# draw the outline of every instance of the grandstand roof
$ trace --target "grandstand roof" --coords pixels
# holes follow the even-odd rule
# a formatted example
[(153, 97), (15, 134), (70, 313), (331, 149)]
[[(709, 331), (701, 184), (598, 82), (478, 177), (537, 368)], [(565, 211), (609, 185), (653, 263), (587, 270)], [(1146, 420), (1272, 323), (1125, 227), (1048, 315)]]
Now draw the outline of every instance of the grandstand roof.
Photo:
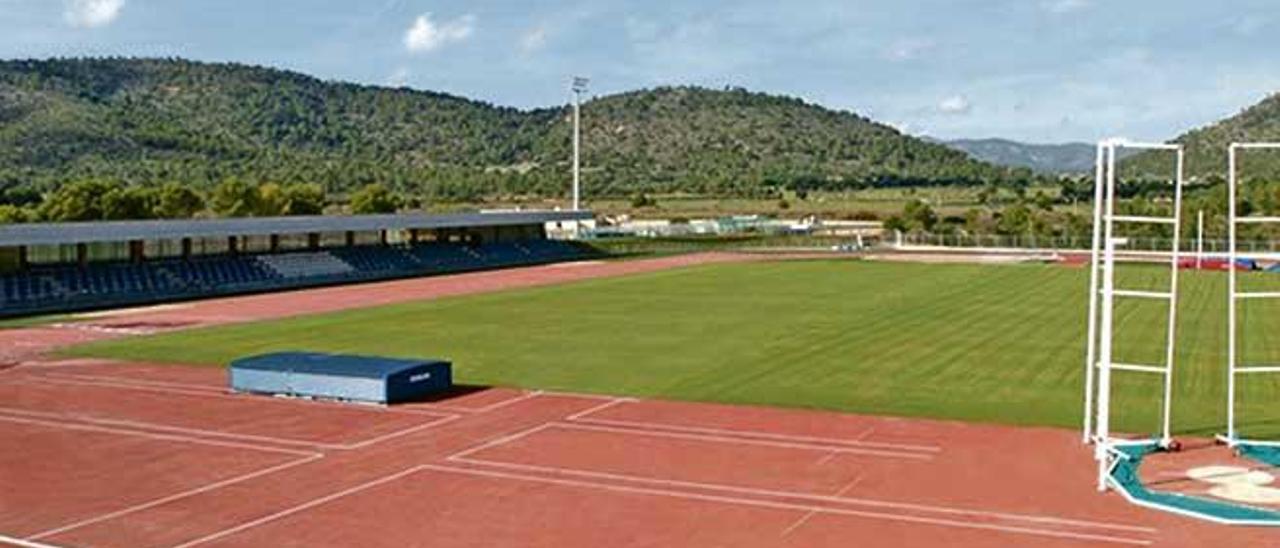
[(591, 212), (555, 211), (520, 211), (452, 214), (404, 214), (337, 216), (309, 216), (190, 220), (115, 221), (0, 225), (0, 247), (151, 240), (305, 233), (508, 226), (591, 219)]

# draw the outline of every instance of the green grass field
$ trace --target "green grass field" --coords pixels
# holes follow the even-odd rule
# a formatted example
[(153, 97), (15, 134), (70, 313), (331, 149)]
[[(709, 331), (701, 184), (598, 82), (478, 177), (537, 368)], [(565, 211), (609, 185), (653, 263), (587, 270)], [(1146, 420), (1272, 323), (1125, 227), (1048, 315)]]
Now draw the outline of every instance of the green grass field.
[[(895, 264), (843, 261), (811, 261), (707, 266), (534, 289), (412, 303), (277, 321), (221, 327), (91, 344), (70, 349), (72, 355), (220, 365), (236, 357), (276, 350), (309, 350), (452, 358), (458, 382), (692, 400), (819, 408), (869, 413), (1072, 427), (1080, 421), (1087, 270), (1035, 265), (1007, 266)], [(1218, 431), (1224, 411), (1225, 274), (1191, 273), (1184, 275), (1175, 418), (1178, 431), (1205, 434)], [(1160, 363), (1166, 322), (1162, 303), (1126, 302), (1118, 308), (1118, 357), (1128, 362)], [(1116, 396), (1120, 427), (1147, 433), (1155, 429), (1159, 385), (1153, 376), (1118, 373)], [(1270, 335), (1280, 329), (1280, 304), (1249, 305), (1245, 357), (1280, 364), (1280, 340)], [(1280, 417), (1273, 405), (1280, 383), (1259, 377), (1246, 388), (1242, 417), (1246, 434), (1280, 434)], [(1124, 287), (1157, 288), (1168, 274), (1166, 269), (1135, 267), (1119, 272)], [(1276, 286), (1266, 274), (1250, 275), (1248, 283)]]

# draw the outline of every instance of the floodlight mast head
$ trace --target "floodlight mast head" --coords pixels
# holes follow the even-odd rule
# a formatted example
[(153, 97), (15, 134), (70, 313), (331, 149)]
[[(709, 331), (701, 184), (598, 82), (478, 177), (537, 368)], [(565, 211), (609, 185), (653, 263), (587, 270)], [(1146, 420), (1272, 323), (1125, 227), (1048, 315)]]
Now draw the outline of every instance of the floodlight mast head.
[(572, 89), (574, 92), (579, 94), (587, 92), (589, 82), (590, 82), (589, 78), (584, 77), (574, 76), (572, 82)]

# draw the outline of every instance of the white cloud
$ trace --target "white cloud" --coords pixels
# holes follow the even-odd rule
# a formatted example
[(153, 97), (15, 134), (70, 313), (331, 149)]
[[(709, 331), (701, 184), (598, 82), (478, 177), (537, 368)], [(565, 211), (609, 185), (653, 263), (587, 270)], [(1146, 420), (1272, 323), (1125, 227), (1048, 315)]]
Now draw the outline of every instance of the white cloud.
[(527, 55), (542, 49), (546, 44), (548, 36), (548, 28), (544, 25), (539, 25), (527, 31), (521, 38), (518, 45), (521, 52)]
[(1045, 0), (1041, 5), (1047, 11), (1052, 14), (1059, 15), (1075, 12), (1091, 6), (1092, 0)]
[(108, 25), (117, 19), (125, 4), (125, 0), (64, 0), (64, 20), (73, 27), (82, 28), (94, 28)]
[(438, 23), (432, 20), (431, 14), (425, 13), (416, 18), (414, 22), (404, 35), (403, 42), (408, 51), (414, 53), (428, 52), (433, 51), (445, 45), (466, 40), (473, 34), (475, 26), (475, 17), (471, 15), (465, 15), (453, 20)]
[(968, 114), (972, 109), (972, 105), (968, 99), (960, 95), (955, 95), (944, 98), (937, 106), (938, 111), (944, 114), (955, 115), (959, 115)]
[(935, 41), (927, 39), (903, 39), (895, 42), (884, 52), (887, 59), (894, 61), (909, 61), (917, 59), (931, 51), (937, 46)]

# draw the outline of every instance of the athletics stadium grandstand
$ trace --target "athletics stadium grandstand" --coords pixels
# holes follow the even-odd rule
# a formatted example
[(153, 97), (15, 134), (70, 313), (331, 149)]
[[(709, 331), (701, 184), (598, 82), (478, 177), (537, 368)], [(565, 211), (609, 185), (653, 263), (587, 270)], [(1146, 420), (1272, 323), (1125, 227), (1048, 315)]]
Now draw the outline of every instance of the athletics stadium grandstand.
[(27, 224), (0, 227), (0, 316), (10, 316), (146, 304), (196, 298), (519, 266), (579, 259), (591, 255), (588, 249), (572, 242), (547, 239), (546, 225), (591, 219), (590, 212), (543, 211), (429, 215), (422, 214), (282, 217), (203, 220)]

